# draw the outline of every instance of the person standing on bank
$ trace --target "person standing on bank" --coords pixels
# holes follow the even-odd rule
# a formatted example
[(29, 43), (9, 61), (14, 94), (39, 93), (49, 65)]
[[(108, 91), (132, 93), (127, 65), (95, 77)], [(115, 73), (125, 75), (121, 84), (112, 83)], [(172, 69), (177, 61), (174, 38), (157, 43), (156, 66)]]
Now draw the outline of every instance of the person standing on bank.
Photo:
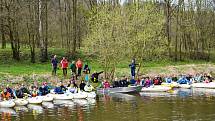
[(51, 60), (52, 68), (52, 75), (56, 76), (57, 67), (58, 65), (57, 56), (55, 54)]
[(81, 76), (81, 72), (82, 70), (83, 64), (80, 58), (79, 58), (77, 62), (76, 63), (76, 67), (78, 71), (78, 76)]
[(64, 56), (63, 58), (60, 63), (61, 63), (61, 69), (62, 67), (64, 77), (68, 76), (67, 75), (68, 62), (66, 58)]
[(132, 59), (131, 65), (130, 63), (129, 66), (131, 69), (131, 74), (133, 80), (135, 78), (135, 74), (136, 66), (139, 65), (135, 63), (135, 59)]

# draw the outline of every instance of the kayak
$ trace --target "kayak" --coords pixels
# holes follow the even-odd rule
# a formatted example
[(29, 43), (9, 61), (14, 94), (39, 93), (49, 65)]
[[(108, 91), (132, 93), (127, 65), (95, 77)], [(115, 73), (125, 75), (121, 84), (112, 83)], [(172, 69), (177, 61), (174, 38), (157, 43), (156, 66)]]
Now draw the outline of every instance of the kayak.
[(64, 94), (54, 94), (52, 95), (55, 100), (69, 100), (73, 99), (73, 95), (71, 93), (68, 93)]
[(34, 97), (26, 99), (28, 100), (29, 104), (40, 104), (44, 101), (40, 98), (38, 97)]
[(15, 99), (14, 102), (16, 106), (24, 106), (28, 104), (28, 101), (24, 99), (20, 99), (22, 98), (18, 99)]
[(203, 96), (201, 95), (210, 96), (215, 96), (215, 89), (205, 88), (192, 88), (192, 94), (195, 96)]
[(49, 95), (41, 96), (36, 96), (40, 98), (41, 98), (43, 102), (49, 102), (53, 101), (54, 97), (53, 99), (53, 96), (48, 94)]
[(76, 99), (84, 99), (88, 97), (88, 94), (85, 92), (78, 92), (80, 93), (76, 93), (72, 94), (75, 100)]
[(142, 87), (140, 86), (130, 86), (128, 87), (122, 87), (108, 88), (98, 88), (97, 91), (99, 93), (125, 93), (136, 92), (139, 87)]
[(179, 89), (180, 88), (189, 89), (191, 88), (191, 85), (187, 84), (178, 84)]
[(11, 100), (7, 100), (9, 101), (4, 101), (0, 102), (0, 107), (5, 108), (11, 108), (15, 106), (15, 103)]
[(206, 88), (215, 89), (215, 82), (211, 82), (209, 83), (193, 83), (191, 86), (194, 88)]
[(169, 97), (176, 96), (176, 94), (175, 93), (161, 92), (140, 92), (139, 94), (144, 97)]
[(157, 86), (144, 87), (140, 90), (143, 92), (166, 92), (171, 90), (173, 88), (159, 85), (156, 85)]
[(55, 100), (53, 101), (54, 105), (62, 105), (75, 103), (71, 100)]

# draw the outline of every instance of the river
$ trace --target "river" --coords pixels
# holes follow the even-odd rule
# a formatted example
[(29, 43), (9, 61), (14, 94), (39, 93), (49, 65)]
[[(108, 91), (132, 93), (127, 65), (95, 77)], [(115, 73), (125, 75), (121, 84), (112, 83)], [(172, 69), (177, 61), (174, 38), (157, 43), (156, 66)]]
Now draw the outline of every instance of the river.
[(201, 120), (202, 121), (210, 121), (215, 120), (215, 90), (210, 90), (200, 89), (196, 90), (190, 89), (186, 89), (182, 90), (175, 90), (170, 93), (146, 93), (124, 94), (120, 94), (98, 95), (96, 99), (63, 101), (56, 101), (47, 103), (43, 103), (43, 105), (30, 105), (21, 107), (7, 108), (0, 108), (0, 116), (2, 120), (29, 121), (88, 121), (163, 121), (180, 121), (184, 120), (195, 121)]

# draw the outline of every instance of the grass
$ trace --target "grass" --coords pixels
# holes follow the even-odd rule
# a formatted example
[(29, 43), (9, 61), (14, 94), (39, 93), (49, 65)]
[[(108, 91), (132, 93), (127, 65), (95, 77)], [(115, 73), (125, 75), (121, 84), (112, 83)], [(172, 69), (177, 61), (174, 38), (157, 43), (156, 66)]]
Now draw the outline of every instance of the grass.
[[(0, 49), (0, 74), (8, 74), (14, 76), (26, 75), (39, 74), (43, 75), (44, 74), (51, 74), (51, 66), (50, 62), (44, 63), (39, 63), (38, 57), (39, 58), (38, 52), (39, 54), (39, 50), (36, 50), (37, 56), (36, 54), (37, 62), (38, 63), (34, 63), (34, 64), (30, 62), (30, 53), (29, 49), (25, 48), (21, 48), (21, 59), (19, 62), (11, 59), (12, 57), (11, 50), (9, 47), (5, 49)], [(140, 72), (143, 74), (154, 73), (165, 73), (167, 74), (174, 70), (174, 71), (181, 72), (181, 74), (184, 70), (184, 68), (190, 68), (188, 67), (184, 67), (181, 65), (191, 65), (193, 64), (197, 66), (201, 66), (206, 64), (207, 65), (215, 65), (211, 62), (199, 61), (186, 60), (188, 61), (175, 62), (167, 60), (161, 60), (159, 61), (148, 61), (144, 62)], [(70, 58), (70, 60), (74, 60), (75, 58), (79, 58), (79, 57), (88, 62), (93, 71), (98, 71), (102, 70), (102, 66), (94, 60), (96, 59), (94, 58), (90, 58), (83, 54), (82, 50), (81, 52), (80, 52), (76, 55), (75, 56)], [(128, 75), (130, 74), (130, 70), (128, 66), (131, 60), (127, 59), (126, 58), (124, 62), (120, 62), (117, 66), (116, 73), (117, 76)], [(60, 49), (52, 48), (48, 50), (49, 52), (49, 57), (54, 54), (58, 55), (58, 59), (59, 61), (61, 57), (66, 56), (67, 56), (64, 49)], [(58, 70), (58, 74), (62, 77), (62, 73), (61, 70)], [(203, 68), (207, 68), (207, 66), (203, 66)], [(175, 66), (174, 68), (172, 67)], [(196, 67), (191, 67), (194, 68)]]

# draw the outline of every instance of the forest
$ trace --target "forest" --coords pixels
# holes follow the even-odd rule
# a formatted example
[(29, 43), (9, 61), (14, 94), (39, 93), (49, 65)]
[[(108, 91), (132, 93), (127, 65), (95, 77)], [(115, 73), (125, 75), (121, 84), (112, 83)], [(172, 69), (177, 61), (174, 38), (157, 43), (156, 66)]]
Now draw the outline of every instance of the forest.
[[(64, 56), (70, 58), (77, 57), (81, 51), (86, 57), (92, 58), (102, 65), (105, 72), (115, 72), (116, 65), (121, 62), (135, 57), (141, 63), (145, 61), (160, 60), (170, 60), (175, 62), (187, 60), (196, 60), (211, 61), (215, 60), (214, 50), (215, 48), (215, 0), (0, 0), (0, 41), (1, 47), (0, 51), (4, 52), (9, 47), (12, 59), (19, 62), (24, 60), (23, 54), (23, 50), (28, 50), (30, 63), (42, 63), (50, 61), (50, 49), (53, 50), (51, 54), (55, 54), (55, 49), (60, 48), (64, 50)], [(6, 61), (1, 58), (0, 61)]]

